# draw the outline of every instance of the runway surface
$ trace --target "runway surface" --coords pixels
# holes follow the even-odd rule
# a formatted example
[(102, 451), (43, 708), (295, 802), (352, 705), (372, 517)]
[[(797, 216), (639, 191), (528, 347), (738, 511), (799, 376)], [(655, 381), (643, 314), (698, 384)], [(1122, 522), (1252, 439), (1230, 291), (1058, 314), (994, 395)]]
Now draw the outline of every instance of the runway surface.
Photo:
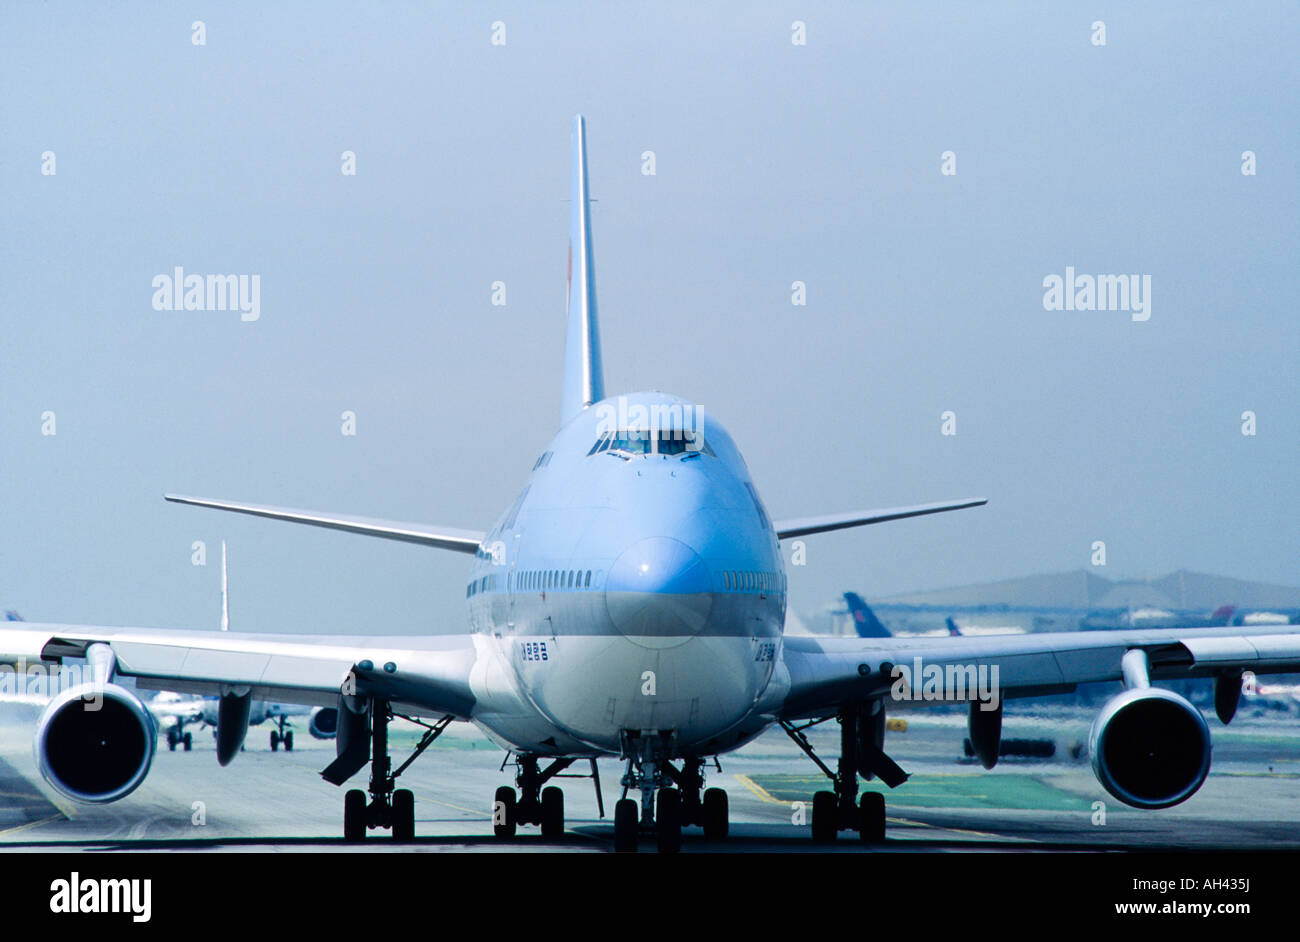
[[(1149, 813), (1121, 806), (1097, 784), (1086, 761), (1070, 758), (1070, 747), (1084, 740), (1092, 711), (1062, 708), (1048, 718), (1007, 715), (1004, 737), (1050, 737), (1058, 746), (1052, 761), (1003, 760), (991, 773), (962, 758), (963, 714), (909, 715), (907, 731), (888, 733), (887, 749), (913, 777), (897, 790), (887, 790), (888, 830), (885, 844), (867, 847), (846, 831), (832, 847), (813, 845), (808, 834), (812, 792), (827, 785), (815, 767), (778, 728), (721, 760), (722, 772), (710, 768), (707, 784), (728, 790), (732, 830), (726, 842), (706, 844), (698, 827), (684, 830), (683, 852), (878, 852), (1088, 850), (1300, 850), (1300, 720), (1293, 716), (1242, 716), (1226, 729), (1212, 719), (1216, 756), (1210, 777), (1197, 795), (1179, 807)], [(64, 850), (371, 851), (610, 852), (613, 838), (612, 808), (620, 793), (621, 764), (612, 759), (599, 762), (607, 818), (601, 821), (591, 780), (563, 778), (568, 832), (561, 841), (543, 841), (532, 827), (507, 844), (492, 837), (491, 803), (496, 786), (513, 783), (513, 768), (500, 769), (505, 754), (467, 725), (455, 724), (399, 780), (416, 795), (416, 841), (397, 846), (381, 831), (358, 846), (341, 841), (343, 793), (317, 774), (333, 757), (334, 743), (312, 740), (299, 723), (293, 753), (269, 750), (269, 726), (251, 728), (245, 751), (227, 768), (218, 767), (210, 731), (196, 729), (194, 752), (169, 752), (163, 740), (148, 779), (132, 796), (110, 805), (77, 805), (46, 787), (36, 768), (31, 745), (37, 707), (0, 704), (0, 848), (7, 852)], [(839, 727), (832, 721), (809, 731), (814, 747), (833, 768)], [(393, 725), (393, 764), (403, 761), (418, 737), (415, 727)], [(364, 788), (365, 770), (349, 784)]]

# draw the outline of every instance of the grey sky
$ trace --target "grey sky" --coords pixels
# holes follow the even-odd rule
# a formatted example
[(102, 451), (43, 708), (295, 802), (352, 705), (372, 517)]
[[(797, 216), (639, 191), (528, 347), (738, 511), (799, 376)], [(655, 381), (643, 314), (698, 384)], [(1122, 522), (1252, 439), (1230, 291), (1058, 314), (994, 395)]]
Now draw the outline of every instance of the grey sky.
[[(570, 117), (587, 115), (596, 261), (607, 391), (659, 388), (702, 402), (733, 434), (774, 517), (985, 495), (987, 508), (808, 539), (808, 566), (791, 570), (791, 607), (809, 609), (849, 588), (876, 595), (1087, 566), (1092, 540), (1107, 542), (1109, 576), (1146, 576), (1184, 567), (1269, 582), (1300, 583), (1300, 427), (1295, 276), (1300, 234), (1299, 9), (1293, 5), (908, 5), (895, 11), (801, 1), (792, 5), (432, 5), (23, 5), (0, 7), (4, 225), (0, 229), (0, 603), (35, 619), (210, 628), (218, 625), (219, 540), (231, 543), (233, 627), (265, 630), (462, 631), (464, 556), (163, 504), (163, 490), (486, 529), (513, 498), (557, 423), (563, 334)], [(180, 264), (189, 272), (260, 274), (261, 320), (242, 324), (237, 313), (153, 311), (151, 278)], [(1043, 310), (1043, 277), (1076, 271), (1152, 275), (1152, 316)], [(209, 566), (190, 565), (191, 541), (208, 541)], [(342, 410), (358, 413), (358, 436), (340, 435)], [(942, 411), (957, 413), (957, 436), (939, 435)], [(1242, 411), (1258, 413), (1258, 435), (1241, 435)], [(807, 283), (807, 306), (790, 305), (792, 281)], [(191, 20), (204, 19), (207, 46), (191, 45)], [(792, 21), (807, 22), (807, 46), (791, 45)], [(357, 153), (357, 176), (340, 174), (342, 151)], [(956, 151), (957, 176), (940, 175), (943, 151)], [(1242, 151), (1257, 153), (1258, 175), (1241, 175)], [(1091, 45), (1092, 21), (1105, 20), (1107, 45)], [(495, 280), (507, 283), (507, 306), (489, 303)], [(490, 44), (492, 21), (505, 21), (506, 46)], [(40, 434), (45, 410), (57, 413), (57, 436)], [(657, 175), (641, 175), (644, 150), (656, 152)], [(56, 153), (56, 176), (41, 175), (44, 151)]]

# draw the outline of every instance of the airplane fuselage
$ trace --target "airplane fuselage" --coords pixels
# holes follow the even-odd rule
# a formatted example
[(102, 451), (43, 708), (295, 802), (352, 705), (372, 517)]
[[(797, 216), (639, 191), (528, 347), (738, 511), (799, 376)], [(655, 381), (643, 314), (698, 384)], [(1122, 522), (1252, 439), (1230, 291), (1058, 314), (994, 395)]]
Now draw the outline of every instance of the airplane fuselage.
[[(526, 488), (487, 536), (473, 566), (467, 591), (470, 624), (480, 656), (474, 679), (480, 706), (476, 722), (507, 748), (543, 754), (619, 753), (623, 731), (673, 733), (679, 754), (709, 755), (730, 750), (768, 725), (754, 716), (778, 666), (787, 584), (776, 535), (733, 440), (718, 423), (685, 401), (658, 393), (640, 393), (595, 404), (564, 425), (538, 460)], [(680, 415), (696, 436), (676, 436), (682, 423), (644, 436), (617, 426), (622, 416), (651, 414)]]

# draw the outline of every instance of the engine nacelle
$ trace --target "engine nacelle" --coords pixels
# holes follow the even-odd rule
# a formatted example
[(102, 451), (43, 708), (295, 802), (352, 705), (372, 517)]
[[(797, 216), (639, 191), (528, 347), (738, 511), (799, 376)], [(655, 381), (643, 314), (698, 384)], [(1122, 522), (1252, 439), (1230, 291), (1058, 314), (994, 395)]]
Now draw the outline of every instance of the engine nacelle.
[(86, 802), (111, 802), (126, 796), (142, 782), (150, 769), (156, 746), (157, 728), (146, 706), (131, 692), (110, 682), (100, 687), (88, 684), (64, 690), (48, 704), (38, 723), (34, 746), (37, 763), (42, 775), (56, 790), (73, 799)]
[(323, 740), (336, 738), (338, 729), (338, 712), (336, 708), (318, 707), (311, 712), (308, 724), (309, 733), (315, 738)]
[(1165, 808), (1185, 801), (1199, 789), (1208, 774), (1211, 758), (1211, 735), (1202, 714), (1183, 697), (1162, 688), (1144, 687), (1125, 690), (1107, 702), (1094, 722), (1088, 741), (1094, 774), (1107, 791), (1122, 802), (1143, 809)]

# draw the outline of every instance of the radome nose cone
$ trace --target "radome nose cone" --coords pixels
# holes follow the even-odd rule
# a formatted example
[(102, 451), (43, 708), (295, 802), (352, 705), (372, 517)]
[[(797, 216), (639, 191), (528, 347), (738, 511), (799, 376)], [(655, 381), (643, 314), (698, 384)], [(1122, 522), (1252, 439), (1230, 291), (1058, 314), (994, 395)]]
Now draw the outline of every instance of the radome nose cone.
[(685, 543), (669, 537), (653, 537), (638, 541), (622, 553), (611, 568), (606, 583), (606, 591), (627, 592), (687, 594), (711, 591), (711, 579), (703, 560)]
[(711, 574), (703, 561), (686, 543), (667, 537), (653, 537), (637, 541), (617, 558), (608, 575), (605, 589), (606, 605), (610, 618), (624, 635), (644, 637), (687, 637), (697, 634), (707, 623), (713, 604)]

